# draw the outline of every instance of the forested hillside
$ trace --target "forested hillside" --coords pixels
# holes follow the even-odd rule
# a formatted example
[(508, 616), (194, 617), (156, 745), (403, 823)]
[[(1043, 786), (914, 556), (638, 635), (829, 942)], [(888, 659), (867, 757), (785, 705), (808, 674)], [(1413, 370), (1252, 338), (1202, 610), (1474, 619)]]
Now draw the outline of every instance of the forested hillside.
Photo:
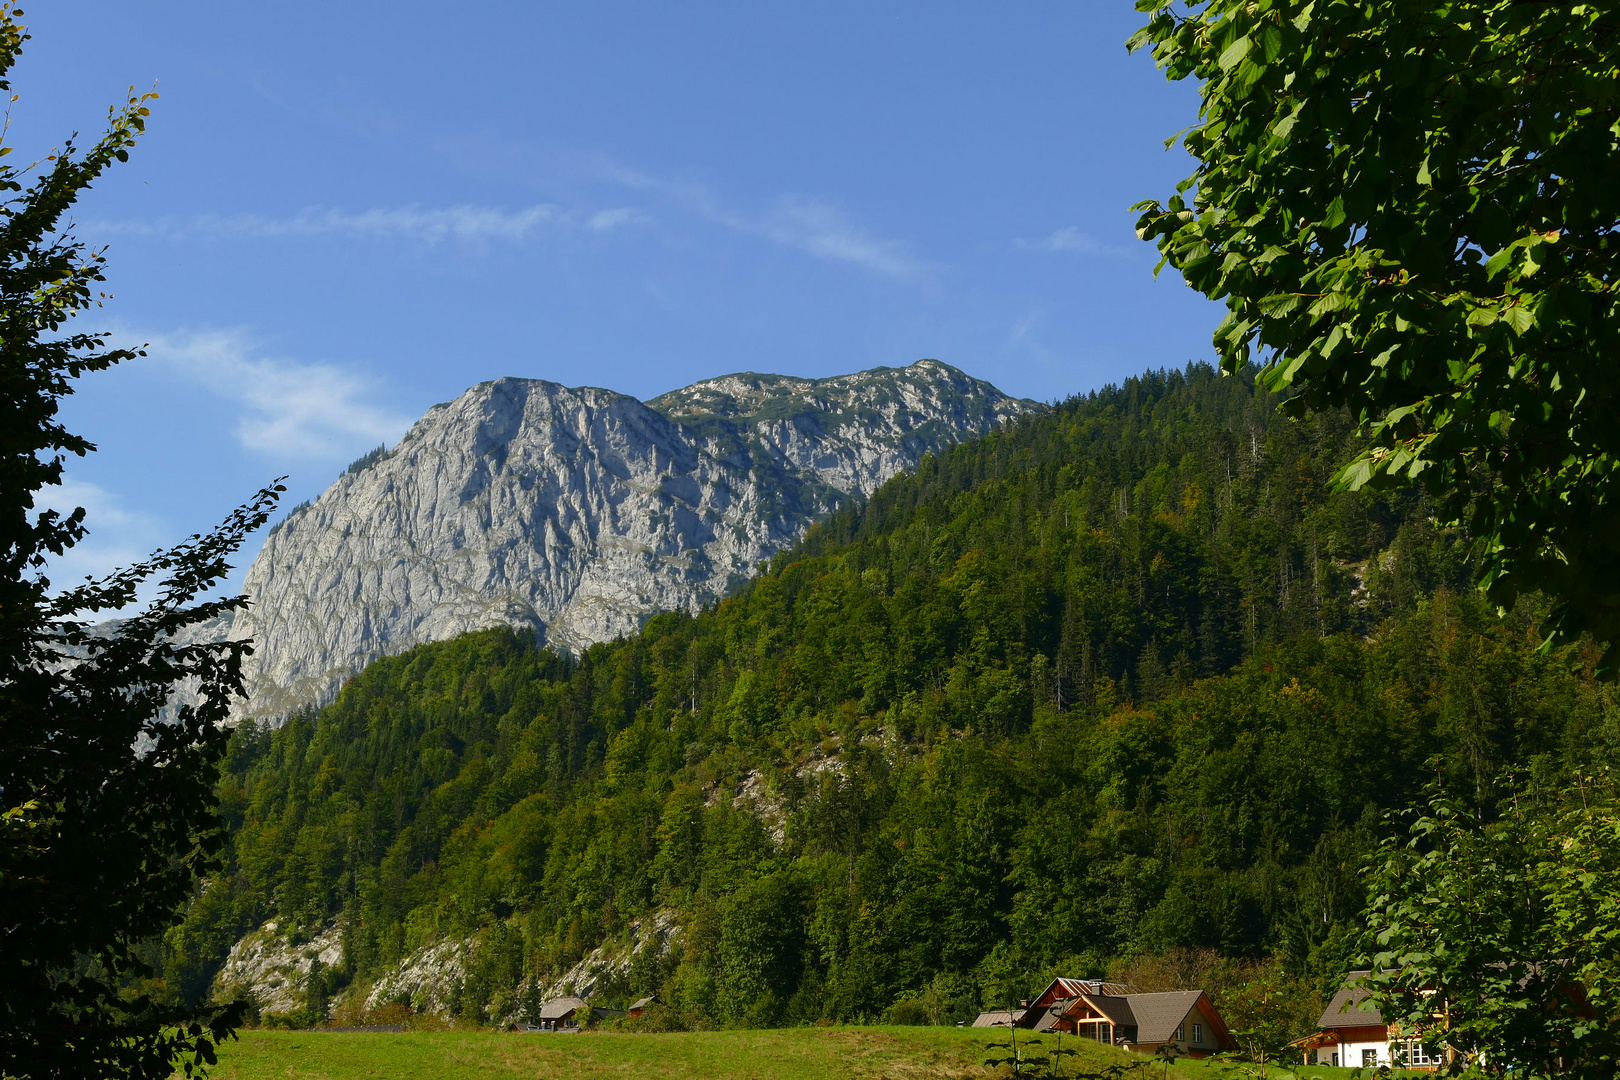
[(233, 941), (270, 918), (307, 936), (337, 922), (345, 959), (317, 975), (317, 996), (364, 991), (434, 942), (469, 942), (450, 1008), (481, 1020), (522, 1014), (538, 991), (596, 947), (628, 947), (658, 916), (674, 929), (669, 949), (648, 948), (593, 988), (606, 1005), (657, 991), (687, 1022), (785, 1023), (910, 1013), (952, 1019), (1022, 991), (1053, 971), (1091, 976), (1134, 954), (1208, 945), (1230, 956), (1272, 957), (1295, 974), (1334, 980), (1350, 960), (1362, 897), (1356, 866), (1380, 833), (1383, 810), (1407, 804), (1435, 767), (1483, 803), (1500, 768), (1513, 762), (1547, 771), (1616, 757), (1615, 715), (1574, 654), (1535, 655), (1534, 611), (1495, 618), (1467, 588), (1462, 541), (1436, 532), (1413, 495), (1329, 494), (1325, 482), (1357, 446), (1348, 423), (1329, 417), (1285, 421), (1251, 380), (1193, 366), (1090, 394), (933, 459), (812, 532), (738, 595), (697, 616), (659, 615), (638, 636), (560, 657), (507, 630), (478, 633), (374, 663), (318, 714), (237, 732), (221, 785), (232, 834), (228, 866), (167, 941), (171, 990), (203, 994)]

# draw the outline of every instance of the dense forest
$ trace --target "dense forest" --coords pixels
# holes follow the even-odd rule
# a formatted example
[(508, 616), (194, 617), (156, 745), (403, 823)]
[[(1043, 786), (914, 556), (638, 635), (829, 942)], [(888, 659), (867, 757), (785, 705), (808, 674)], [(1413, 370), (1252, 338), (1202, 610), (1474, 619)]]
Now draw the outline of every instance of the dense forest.
[(1354, 960), (1364, 896), (1359, 867), (1397, 809), (1437, 775), (1484, 807), (1504, 766), (1556, 771), (1620, 757), (1614, 710), (1580, 650), (1538, 654), (1535, 609), (1496, 615), (1468, 588), (1467, 545), (1435, 528), (1418, 494), (1330, 493), (1328, 479), (1359, 446), (1350, 423), (1331, 415), (1286, 420), (1253, 381), (1198, 367), (1152, 374), (1076, 399), (937, 457), (819, 526), (736, 595), (698, 615), (660, 614), (637, 636), (563, 656), (514, 631), (489, 630), (374, 663), (319, 712), (237, 731), (220, 782), (229, 860), (164, 944), (169, 992), (204, 995), (232, 943), (270, 918), (303, 935), (340, 925), (345, 959), (321, 974), (318, 1000), (362, 990), (435, 941), (470, 943), (453, 1010), (481, 1021), (524, 1015), (540, 988), (599, 946), (627, 947), (655, 915), (678, 927), (672, 949), (647, 949), (594, 994), (605, 1005), (656, 992), (683, 1024), (774, 1024), (905, 1015), (950, 1022), (1027, 991), (1052, 973), (1092, 976), (1180, 948), (1268, 963), (1303, 985), (1330, 986)]

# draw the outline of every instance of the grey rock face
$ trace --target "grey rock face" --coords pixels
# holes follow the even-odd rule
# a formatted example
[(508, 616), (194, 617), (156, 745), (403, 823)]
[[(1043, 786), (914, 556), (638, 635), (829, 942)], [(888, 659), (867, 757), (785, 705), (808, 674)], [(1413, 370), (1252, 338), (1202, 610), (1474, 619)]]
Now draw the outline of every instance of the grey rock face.
[(572, 650), (635, 631), (655, 611), (699, 609), (747, 579), (764, 559), (794, 541), (813, 521), (853, 497), (863, 497), (931, 451), (980, 433), (1035, 407), (934, 360), (818, 381), (748, 373), (701, 382), (645, 403), (610, 391), (512, 377), (484, 383), (429, 411), (393, 449), (341, 477), (313, 503), (294, 511), (271, 533), (245, 579), (253, 607), (230, 632), (256, 641), (248, 666), (248, 715), (273, 718), (333, 696), (344, 680), (376, 657), (495, 624), (531, 628), (554, 645)]

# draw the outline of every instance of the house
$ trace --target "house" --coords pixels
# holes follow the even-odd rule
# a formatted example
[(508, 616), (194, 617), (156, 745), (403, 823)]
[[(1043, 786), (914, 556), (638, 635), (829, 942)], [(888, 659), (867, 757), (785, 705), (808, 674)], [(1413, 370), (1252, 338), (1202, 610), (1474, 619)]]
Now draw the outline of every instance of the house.
[[(1083, 994), (1125, 994), (1126, 986), (1095, 980), (1079, 980), (1061, 977), (1056, 979), (1036, 998), (1022, 1000), (1017, 1009), (984, 1011), (973, 1022), (973, 1027), (1035, 1027), (1040, 1021), (1040, 1014), (1047, 1012), (1058, 1002), (1076, 998)], [(1027, 1023), (1022, 1022), (1032, 1009), (1038, 1013)]]
[(1391, 1031), (1376, 1007), (1365, 1001), (1368, 992), (1360, 983), (1371, 971), (1353, 971), (1328, 1004), (1318, 1022), (1318, 1032), (1294, 1043), (1304, 1051), (1306, 1063), (1353, 1067), (1373, 1067), (1386, 1066), (1428, 1070), (1438, 1069), (1443, 1060), (1415, 1038)]
[(628, 1009), (628, 1015), (633, 1018), (637, 1018), (641, 1017), (645, 1010), (653, 1005), (658, 1003), (656, 995), (650, 995), (633, 1002)]
[(1098, 980), (1082, 980), (1060, 977), (1053, 980), (1039, 996), (1030, 1003), (1034, 1007), (1048, 1008), (1060, 1000), (1077, 998), (1082, 995), (1125, 995), (1128, 991), (1126, 985)]
[(1148, 993), (1085, 995), (1068, 1003), (1052, 1026), (1140, 1053), (1157, 1053), (1167, 1048), (1182, 1056), (1201, 1057), (1238, 1047), (1205, 991), (1197, 990)]
[(1206, 993), (1200, 990), (1132, 994), (1120, 984), (1097, 980), (1055, 979), (1037, 998), (1021, 1002), (1019, 1008), (981, 1013), (974, 1023), (975, 1027), (1020, 1027), (1039, 1032), (1056, 1031), (1093, 1039), (1143, 1053), (1157, 1053), (1162, 1048), (1172, 1048), (1180, 1055), (1198, 1057), (1236, 1048), (1236, 1043)]
[(590, 1007), (583, 999), (571, 996), (549, 1000), (541, 1006), (539, 1018), (541, 1030), (552, 1031), (577, 1031), (582, 1020), (588, 1021), (590, 1017)]
[(562, 1032), (578, 1032), (582, 1026), (606, 1018), (626, 1015), (623, 1011), (591, 1006), (580, 997), (568, 996), (549, 1000), (542, 1005), (536, 1030)]

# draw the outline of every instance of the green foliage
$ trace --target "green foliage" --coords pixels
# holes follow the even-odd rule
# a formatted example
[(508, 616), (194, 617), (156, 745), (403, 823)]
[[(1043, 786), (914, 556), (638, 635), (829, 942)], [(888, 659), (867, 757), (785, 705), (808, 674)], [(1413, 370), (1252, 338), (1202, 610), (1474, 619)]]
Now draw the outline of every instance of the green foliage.
[(1370, 995), (1386, 1015), (1456, 1055), (1447, 1071), (1456, 1075), (1612, 1077), (1620, 1058), (1620, 797), (1611, 781), (1580, 781), (1572, 791), (1525, 785), (1510, 789), (1500, 817), (1487, 820), (1435, 783), (1425, 811), (1381, 847), (1373, 869), (1374, 900), (1369, 923), (1377, 948)]
[[(1272, 955), (1296, 978), (1337, 980), (1350, 962), (1364, 895), (1355, 873), (1386, 808), (1407, 805), (1435, 754), (1486, 790), (1501, 765), (1540, 754), (1553, 763), (1614, 756), (1608, 699), (1564, 656), (1534, 656), (1534, 609), (1498, 619), (1468, 590), (1457, 539), (1432, 527), (1418, 494), (1326, 493), (1325, 481), (1359, 446), (1340, 416), (1282, 420), (1253, 381), (1198, 368), (1135, 379), (939, 456), (819, 528), (738, 595), (699, 615), (660, 614), (640, 634), (565, 658), (510, 630), (490, 630), (375, 662), (319, 713), (236, 733), (220, 784), (232, 855), (174, 941), (226, 941), (272, 916), (309, 929), (344, 918), (358, 987), (432, 941), (468, 937), (505, 958), (463, 986), (462, 1013), (484, 1021), (511, 1014), (516, 978), (556, 977), (597, 947), (624, 955), (658, 916), (679, 924), (671, 949), (638, 952), (626, 979), (597, 991), (608, 1006), (656, 991), (681, 1026), (785, 1024), (864, 1018), (963, 1020), (985, 1004), (1031, 995), (1050, 974), (1099, 975), (1112, 958), (1186, 946), (1251, 958)], [(223, 956), (191, 947), (170, 980), (206, 986)]]
[(1603, 667), (1612, 674), (1620, 655), (1620, 459), (1616, 453), (1614, 356), (1620, 349), (1620, 313), (1615, 295), (1620, 221), (1620, 14), (1611, 5), (1480, 0), (1313, 2), (1306, 0), (1137, 0), (1151, 20), (1129, 43), (1152, 52), (1171, 79), (1197, 78), (1203, 91), (1199, 122), (1183, 139), (1199, 166), (1166, 204), (1144, 202), (1138, 228), (1194, 288), (1230, 308), (1214, 338), (1228, 371), (1242, 367), (1256, 349), (1267, 355), (1266, 385), (1299, 389), (1296, 405), (1316, 409), (1348, 407), (1374, 438), (1339, 474), (1345, 486), (1424, 484), (1442, 520), (1465, 525), (1480, 542), (1479, 580), (1502, 608), (1534, 589), (1557, 599), (1545, 627), (1558, 642), (1589, 632), (1610, 646)]
[[(65, 516), (35, 507), (38, 492), (62, 479), (64, 456), (94, 449), (55, 419), (76, 378), (138, 354), (108, 347), (105, 336), (66, 331), (67, 320), (102, 300), (103, 256), (63, 233), (62, 219), (78, 197), (113, 161), (123, 161), (146, 123), (148, 95), (132, 95), (110, 114), (108, 131), (82, 154), (72, 142), (26, 169), (0, 169), (0, 434), (0, 941), (0, 1075), (23, 1077), (169, 1077), (178, 1066), (190, 1075), (240, 1019), (239, 1006), (189, 1007), (174, 1002), (150, 967), (155, 938), (174, 923), (201, 875), (217, 867), (222, 837), (214, 793), (229, 698), (240, 690), (240, 662), (246, 643), (183, 644), (185, 631), (242, 605), (241, 598), (195, 602), (229, 573), (226, 558), (265, 518), (280, 488), (264, 491), (214, 531), (110, 576), (53, 592), (44, 572), (48, 555), (59, 555), (85, 536), (83, 508)], [(15, 8), (0, 5), (0, 90), (26, 38)], [(87, 615), (138, 611), (103, 633), (83, 621)], [(185, 946), (212, 954), (219, 944), (198, 930)], [(187, 679), (195, 689), (194, 702), (170, 700)], [(156, 598), (137, 605), (137, 591), (150, 581)]]
[(267, 538), (276, 534), (291, 519), (312, 505), (311, 500), (306, 499), (287, 510), (280, 518), (271, 524), (267, 532)]
[(388, 452), (386, 442), (368, 451), (352, 462), (345, 470), (345, 475), (352, 475), (360, 472), (386, 457)]

